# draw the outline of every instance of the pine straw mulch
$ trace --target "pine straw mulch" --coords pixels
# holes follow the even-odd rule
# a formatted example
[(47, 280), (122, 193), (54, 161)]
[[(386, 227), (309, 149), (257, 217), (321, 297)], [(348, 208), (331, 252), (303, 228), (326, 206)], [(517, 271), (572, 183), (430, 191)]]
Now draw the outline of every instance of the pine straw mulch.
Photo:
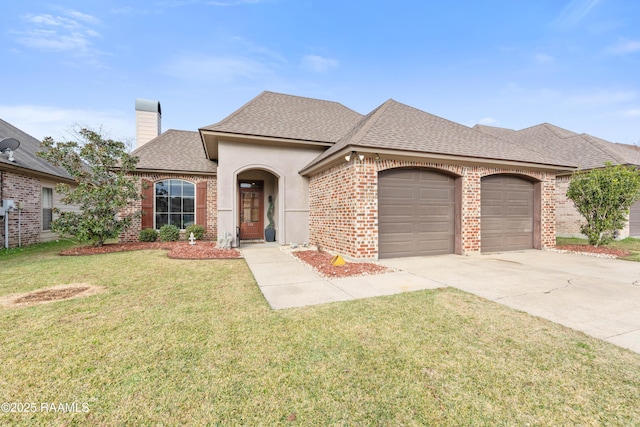
[(334, 256), (326, 252), (315, 250), (301, 250), (299, 251), (293, 251), (292, 254), (304, 263), (324, 277), (333, 278), (341, 278), (355, 276), (371, 275), (384, 273), (392, 271), (392, 270), (384, 266), (370, 262), (351, 262), (347, 261), (343, 266), (335, 266), (330, 263)]
[(555, 249), (560, 251), (564, 251), (588, 254), (596, 256), (604, 256), (613, 258), (629, 256), (633, 254), (630, 251), (603, 246), (599, 246), (597, 247), (589, 245), (557, 245)]
[(140, 250), (168, 250), (167, 257), (175, 259), (232, 259), (243, 258), (238, 249), (226, 249), (218, 248), (215, 242), (211, 242), (197, 241), (194, 246), (184, 241), (177, 242), (148, 242), (120, 243), (106, 244), (100, 247), (88, 246), (81, 246), (62, 251), (59, 255), (68, 256), (72, 256), (91, 255)]
[(0, 306), (7, 308), (11, 308), (26, 307), (63, 300), (90, 296), (105, 290), (103, 287), (80, 283), (74, 284), (60, 285), (44, 289), (37, 290), (27, 293), (8, 295), (0, 297)]

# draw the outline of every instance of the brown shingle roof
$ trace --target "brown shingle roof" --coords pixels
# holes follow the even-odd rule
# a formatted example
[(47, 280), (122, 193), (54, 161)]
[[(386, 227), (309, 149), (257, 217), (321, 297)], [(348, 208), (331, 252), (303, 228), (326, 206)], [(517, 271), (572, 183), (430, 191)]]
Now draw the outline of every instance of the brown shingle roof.
[(1, 119), (0, 120), (0, 140), (11, 137), (17, 139), (20, 143), (18, 149), (14, 151), (13, 156), (16, 160), (12, 163), (0, 155), (0, 166), (4, 165), (22, 168), (50, 175), (68, 180), (73, 180), (64, 168), (56, 166), (37, 156), (37, 152), (44, 150), (40, 146), (40, 141), (16, 127)]
[(170, 129), (145, 144), (131, 153), (139, 158), (137, 169), (177, 171), (184, 171), (200, 173), (216, 173), (217, 167), (217, 163), (208, 159), (205, 154), (203, 146), (198, 132), (176, 130)]
[(542, 152), (536, 152), (454, 122), (444, 119), (392, 100), (389, 100), (367, 116), (337, 143), (308, 165), (306, 169), (348, 146), (387, 149), (410, 152), (472, 157), (474, 158), (524, 162), (548, 165), (571, 165), (571, 162), (561, 163), (553, 156)]
[(505, 130), (505, 132), (499, 131), (500, 128), (491, 128), (483, 126), (474, 126), (478, 130), (499, 137), (518, 145), (554, 156), (558, 162), (569, 162), (577, 165), (579, 169), (589, 169), (603, 166), (608, 162), (615, 164), (640, 164), (640, 152), (636, 151), (630, 146), (622, 144), (617, 144), (586, 134), (579, 134), (548, 123), (538, 125), (517, 131)]
[(361, 119), (362, 115), (336, 102), (320, 100), (265, 91), (223, 120), (215, 124), (201, 128), (201, 130), (240, 134), (332, 143), (337, 141)]

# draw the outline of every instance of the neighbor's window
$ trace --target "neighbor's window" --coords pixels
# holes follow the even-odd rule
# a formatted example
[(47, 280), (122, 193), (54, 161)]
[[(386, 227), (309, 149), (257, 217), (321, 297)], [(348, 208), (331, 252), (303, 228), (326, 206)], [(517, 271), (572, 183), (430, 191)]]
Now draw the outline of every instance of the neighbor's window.
[(184, 229), (195, 222), (195, 185), (187, 181), (174, 179), (160, 181), (155, 183), (155, 226), (157, 230), (168, 223), (176, 226), (181, 229)]
[(53, 192), (52, 188), (42, 187), (42, 229), (46, 231), (51, 229), (52, 216), (53, 200)]

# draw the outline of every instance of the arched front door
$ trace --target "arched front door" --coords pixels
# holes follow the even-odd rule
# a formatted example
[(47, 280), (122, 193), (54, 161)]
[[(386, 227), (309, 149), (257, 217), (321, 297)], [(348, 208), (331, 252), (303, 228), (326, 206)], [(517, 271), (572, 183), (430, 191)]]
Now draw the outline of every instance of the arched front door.
[(240, 195), (239, 199), (240, 225), (240, 240), (260, 240), (264, 238), (264, 202), (263, 181), (240, 181)]

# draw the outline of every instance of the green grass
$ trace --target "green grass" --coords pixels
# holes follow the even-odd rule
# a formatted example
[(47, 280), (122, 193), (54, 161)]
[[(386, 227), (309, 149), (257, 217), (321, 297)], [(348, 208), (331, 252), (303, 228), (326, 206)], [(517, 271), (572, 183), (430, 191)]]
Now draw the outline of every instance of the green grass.
[(453, 289), (417, 292), (275, 312), (268, 307), (243, 260), (171, 260), (160, 250), (80, 257), (58, 257), (53, 250), (0, 259), (0, 296), (61, 284), (82, 282), (105, 287), (107, 291), (92, 296), (26, 308), (0, 310), (0, 402), (69, 403), (88, 403), (88, 413), (0, 413), (0, 425), (266, 425), (363, 425), (640, 425), (640, 355), (560, 326)]
[[(626, 250), (632, 253), (630, 256), (619, 258), (621, 259), (640, 262), (640, 239), (632, 238), (624, 238), (626, 239), (614, 241), (607, 245), (607, 247)], [(574, 238), (563, 238), (559, 237), (555, 240), (557, 245), (588, 245), (588, 239)]]

